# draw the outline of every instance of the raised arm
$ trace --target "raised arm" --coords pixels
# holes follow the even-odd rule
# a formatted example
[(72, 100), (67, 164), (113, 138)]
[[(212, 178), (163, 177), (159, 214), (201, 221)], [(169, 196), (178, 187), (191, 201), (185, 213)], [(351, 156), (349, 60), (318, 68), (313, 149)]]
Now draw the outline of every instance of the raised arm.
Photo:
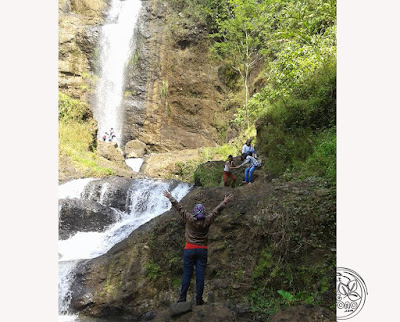
[(207, 218), (210, 222), (210, 224), (214, 221), (217, 215), (221, 213), (221, 212), (225, 207), (228, 202), (233, 199), (233, 195), (231, 194), (230, 193), (227, 197), (225, 194), (224, 200), (215, 208), (213, 210), (211, 213), (211, 215)]
[(163, 195), (167, 198), (168, 198), (172, 205), (179, 213), (184, 221), (186, 221), (186, 219), (190, 218), (190, 214), (183, 208), (175, 198), (173, 198), (170, 192), (165, 190), (163, 193)]

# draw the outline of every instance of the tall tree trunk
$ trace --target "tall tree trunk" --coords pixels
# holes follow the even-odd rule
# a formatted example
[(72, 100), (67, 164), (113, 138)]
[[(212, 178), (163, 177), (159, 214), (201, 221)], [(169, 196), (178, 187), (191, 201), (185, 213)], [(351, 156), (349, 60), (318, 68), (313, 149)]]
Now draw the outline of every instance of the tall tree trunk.
[(247, 30), (246, 31), (246, 49), (245, 68), (245, 106), (246, 114), (247, 128), (249, 128), (250, 127), (249, 122), (248, 107), (247, 102), (248, 104), (248, 86), (249, 66), (250, 55), (249, 50), (249, 45), (248, 40), (249, 36)]
[(245, 94), (245, 106), (246, 116), (247, 128), (251, 127), (249, 125), (248, 104), (248, 74), (246, 70), (245, 79), (244, 77)]

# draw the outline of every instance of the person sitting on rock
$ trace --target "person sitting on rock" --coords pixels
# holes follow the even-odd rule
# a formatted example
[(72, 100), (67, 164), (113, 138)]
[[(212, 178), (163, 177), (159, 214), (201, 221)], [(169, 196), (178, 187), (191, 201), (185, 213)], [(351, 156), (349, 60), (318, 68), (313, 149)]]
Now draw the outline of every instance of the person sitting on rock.
[(103, 142), (105, 142), (107, 138), (108, 133), (106, 131), (102, 138), (103, 140)]
[(217, 215), (220, 214), (228, 202), (234, 198), (232, 194), (225, 196), (223, 201), (206, 216), (205, 207), (201, 204), (196, 205), (192, 214), (191, 214), (180, 205), (177, 200), (173, 198), (169, 191), (164, 191), (163, 195), (168, 198), (172, 205), (180, 214), (185, 223), (185, 234), (186, 244), (183, 257), (183, 274), (182, 285), (179, 297), (178, 302), (185, 302), (187, 293), (192, 275), (194, 265), (196, 268), (196, 305), (202, 305), (204, 302), (202, 297), (204, 288), (204, 274), (207, 261), (207, 253), (208, 233), (210, 225), (213, 223)]
[(228, 179), (231, 178), (231, 185), (230, 185), (232, 188), (236, 180), (236, 176), (231, 172), (232, 167), (234, 167), (233, 160), (233, 156), (229, 154), (228, 158), (229, 159), (225, 162), (223, 175), (224, 185), (224, 186), (228, 186)]
[(233, 168), (239, 168), (247, 164), (249, 164), (249, 165), (245, 170), (243, 183), (246, 184), (250, 184), (252, 183), (253, 173), (257, 168), (261, 167), (261, 164), (253, 157), (244, 153), (241, 156), (241, 160), (244, 161), (242, 164)]
[(245, 144), (243, 145), (242, 150), (242, 154), (245, 153), (248, 155), (253, 156), (255, 158), (257, 158), (254, 147), (251, 144), (251, 139), (247, 139)]

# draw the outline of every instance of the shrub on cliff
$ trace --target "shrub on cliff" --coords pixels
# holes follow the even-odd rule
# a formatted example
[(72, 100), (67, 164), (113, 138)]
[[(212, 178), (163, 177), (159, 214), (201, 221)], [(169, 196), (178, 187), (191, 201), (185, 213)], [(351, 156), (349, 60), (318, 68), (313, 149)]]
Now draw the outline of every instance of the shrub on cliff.
[(66, 94), (59, 92), (59, 122), (58, 126), (59, 134), (59, 155), (71, 158), (78, 169), (84, 170), (88, 176), (106, 175), (110, 175), (114, 173), (111, 169), (102, 167), (98, 163), (98, 157), (96, 152), (97, 134), (97, 126), (92, 117), (92, 112), (88, 104), (72, 98)]
[(72, 120), (80, 122), (86, 121), (92, 118), (92, 112), (87, 104), (80, 101), (72, 98), (66, 94), (59, 92), (58, 111), (59, 109), (59, 121), (70, 121)]
[(253, 99), (253, 103), (267, 106), (263, 116), (257, 121), (258, 151), (266, 157), (266, 169), (277, 175), (282, 174), (286, 171), (296, 171), (309, 176), (317, 175), (326, 179), (332, 184), (336, 184), (336, 66), (333, 60), (327, 62), (307, 78), (289, 97), (271, 103), (271, 100), (264, 99), (261, 95)]

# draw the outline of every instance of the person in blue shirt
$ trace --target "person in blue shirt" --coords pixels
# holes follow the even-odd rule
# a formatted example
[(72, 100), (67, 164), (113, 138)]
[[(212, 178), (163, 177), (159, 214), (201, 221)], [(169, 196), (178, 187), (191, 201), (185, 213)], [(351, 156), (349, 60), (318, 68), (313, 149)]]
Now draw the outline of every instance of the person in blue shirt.
[(253, 173), (256, 169), (260, 167), (261, 165), (255, 158), (245, 153), (242, 153), (241, 158), (242, 162), (243, 160), (244, 162), (238, 166), (233, 168), (239, 168), (247, 164), (249, 164), (249, 165), (245, 170), (243, 183), (246, 184), (251, 184), (253, 177)]

